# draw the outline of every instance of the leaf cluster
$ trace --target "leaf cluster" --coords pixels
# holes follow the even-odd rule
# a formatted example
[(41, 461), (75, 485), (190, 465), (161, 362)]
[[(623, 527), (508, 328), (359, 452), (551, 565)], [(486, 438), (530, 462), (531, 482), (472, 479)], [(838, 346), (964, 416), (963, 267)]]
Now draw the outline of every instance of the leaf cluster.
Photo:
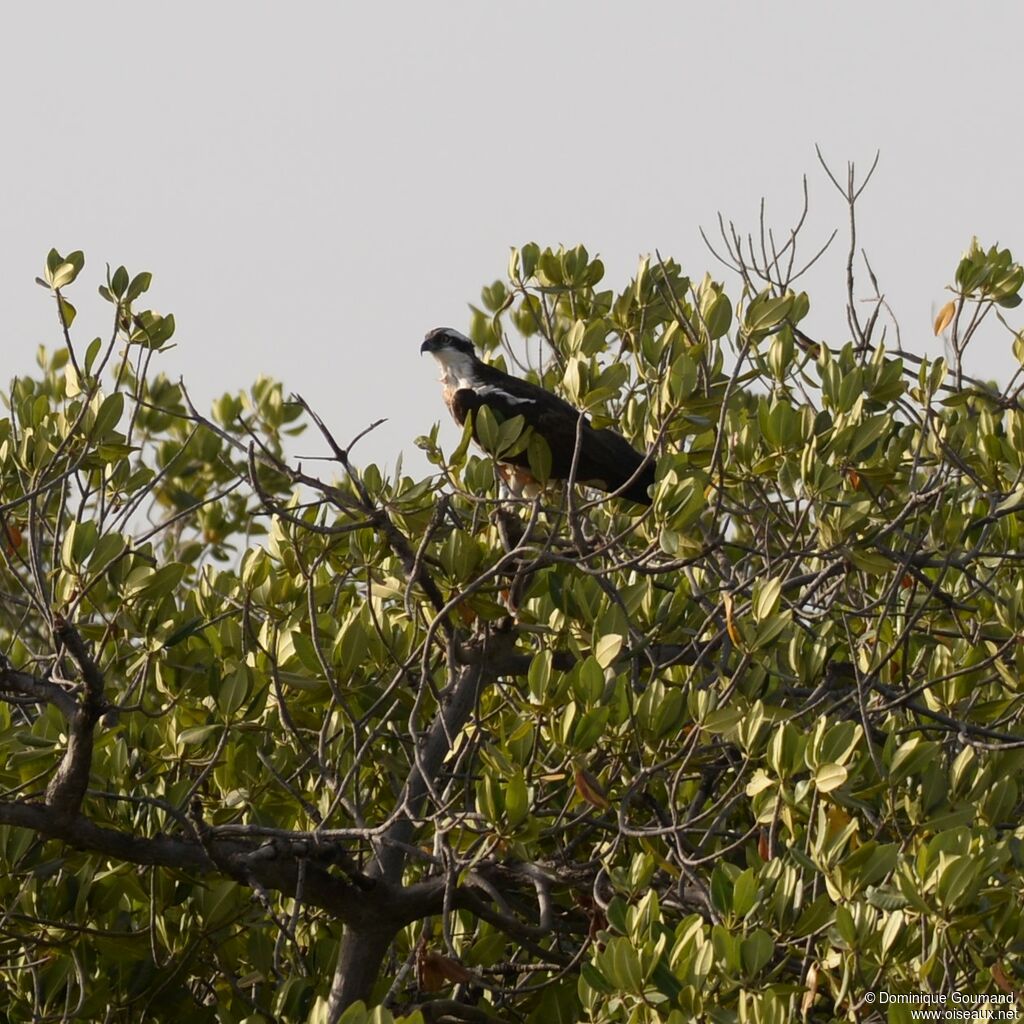
[[(1021, 983), (1024, 934), (1020, 767), (1024, 754), (1024, 597), (1019, 554), (1024, 526), (1024, 410), (1017, 390), (968, 379), (961, 366), (893, 350), (873, 317), (838, 345), (807, 335), (810, 301), (772, 259), (744, 261), (738, 291), (659, 258), (643, 260), (624, 289), (604, 288), (604, 266), (584, 249), (514, 249), (507, 278), (484, 289), (471, 329), (481, 349), (586, 409), (596, 426), (613, 425), (658, 463), (652, 507), (644, 514), (610, 497), (550, 487), (517, 502), (500, 494), (492, 455), (444, 447), (436, 429), (419, 440), (436, 472), (422, 479), (363, 465), (304, 402), (267, 379), (203, 412), (154, 368), (174, 320), (141, 307), (151, 276), (109, 271), (100, 292), (115, 308), (110, 336), (78, 349), (65, 296), (85, 261), (51, 252), (42, 281), (57, 302), (65, 344), (10, 387), (0, 431), (0, 778), (1, 968), (12, 1012), (39, 1019), (381, 1020), (659, 1021), (837, 1019), (866, 1014), (867, 991), (994, 991)], [(1012, 308), (1022, 283), (1009, 253), (972, 247), (956, 272), (956, 353), (991, 307)], [(335, 473), (316, 477), (285, 455), (286, 437), (312, 424)], [(530, 444), (522, 422), (488, 418), (477, 429), (494, 456)]]

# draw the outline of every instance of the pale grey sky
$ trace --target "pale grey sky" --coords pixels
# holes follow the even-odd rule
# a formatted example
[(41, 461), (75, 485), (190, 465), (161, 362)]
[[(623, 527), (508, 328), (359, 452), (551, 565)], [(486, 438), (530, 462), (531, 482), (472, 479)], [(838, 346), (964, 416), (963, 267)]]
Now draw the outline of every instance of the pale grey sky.
[[(79, 306), (78, 338), (107, 331), (107, 307), (94, 295), (106, 261), (154, 272), (153, 305), (178, 318), (177, 349), (162, 364), (205, 399), (268, 372), (307, 396), (344, 441), (380, 415), (390, 419), (359, 451), (389, 464), (442, 414), (432, 361), (417, 356), (423, 332), (442, 323), (464, 328), (480, 286), (503, 274), (510, 244), (583, 244), (606, 260), (610, 286), (624, 286), (640, 254), (658, 248), (696, 277), (714, 266), (697, 229), (714, 226), (717, 210), (753, 229), (762, 194), (776, 226), (786, 228), (799, 206), (801, 174), (809, 176), (813, 216), (808, 245), (843, 220), (843, 205), (815, 163), (814, 142), (841, 171), (850, 158), (866, 169), (878, 148), (883, 156), (862, 204), (861, 235), (911, 348), (938, 354), (930, 323), (970, 235), (1024, 252), (1019, 52), (1024, 32), (1024, 8), (1017, 2), (959, 3), (692, 2), (338, 3), (179, 2), (170, 5), (52, 3), (7, 7), (0, 56), (4, 151), (0, 219), (0, 340), (5, 376), (30, 369), (37, 343), (59, 343), (47, 294), (32, 283), (49, 248), (86, 250), (87, 268), (69, 297)], [(837, 247), (807, 283), (812, 300), (809, 328), (840, 344), (843, 252)], [(988, 374), (1006, 374), (1012, 365), (1008, 338), (992, 332), (974, 359)]]

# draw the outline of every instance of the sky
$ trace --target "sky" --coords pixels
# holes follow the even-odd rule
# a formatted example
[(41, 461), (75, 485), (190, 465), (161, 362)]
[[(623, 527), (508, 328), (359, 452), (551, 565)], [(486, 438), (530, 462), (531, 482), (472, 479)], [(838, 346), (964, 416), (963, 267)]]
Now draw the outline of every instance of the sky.
[[(74, 3), (10, 6), (0, 44), (0, 112), (4, 145), (0, 197), (0, 377), (32, 371), (37, 345), (61, 342), (48, 294), (33, 283), (49, 248), (85, 250), (87, 265), (68, 297), (80, 308), (75, 330), (83, 345), (109, 328), (109, 308), (94, 293), (108, 263), (153, 272), (153, 308), (176, 314), (178, 346), (159, 363), (204, 403), (268, 373), (310, 401), (343, 443), (379, 417), (389, 421), (360, 444), (356, 460), (418, 466), (413, 441), (440, 418), (448, 441), (457, 437), (440, 404), (434, 363), (417, 353), (424, 332), (440, 324), (466, 329), (481, 286), (503, 275), (512, 245), (583, 243), (608, 266), (607, 287), (624, 288), (643, 253), (671, 254), (697, 280), (708, 270), (736, 285), (701, 242), (699, 228), (714, 229), (719, 212), (745, 230), (756, 230), (760, 199), (782, 235), (800, 210), (803, 175), (811, 195), (806, 254), (838, 225), (842, 236), (805, 282), (812, 301), (808, 332), (844, 342), (845, 208), (816, 161), (815, 144), (842, 175), (849, 159), (865, 171), (880, 150), (879, 167), (860, 204), (859, 236), (901, 325), (904, 345), (924, 355), (942, 354), (930, 325), (971, 236), (1024, 253), (1019, 56), (1024, 7), (1016, 2), (722, 2), (609, 2), (605, 0), (413, 3)], [(990, 329), (968, 360), (986, 376), (1007, 377), (1014, 366), (1008, 334)]]

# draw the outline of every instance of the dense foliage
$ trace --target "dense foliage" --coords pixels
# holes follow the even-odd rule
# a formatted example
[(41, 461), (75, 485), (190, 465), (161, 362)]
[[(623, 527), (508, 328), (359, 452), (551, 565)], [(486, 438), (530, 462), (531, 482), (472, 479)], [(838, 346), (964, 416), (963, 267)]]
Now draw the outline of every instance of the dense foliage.
[[(984, 321), (1017, 304), (1024, 273), (1005, 250), (969, 248), (938, 321), (950, 359), (924, 360), (900, 350), (881, 295), (860, 315), (851, 266), (848, 342), (809, 337), (791, 242), (760, 255), (723, 232), (738, 287), (687, 277), (673, 261), (646, 260), (622, 292), (604, 289), (602, 264), (583, 249), (514, 249), (507, 279), (486, 288), (471, 331), (489, 358), (513, 364), (651, 451), (659, 472), (652, 509), (553, 486), (534, 502), (501, 497), (491, 456), (441, 444), (438, 428), (418, 440), (437, 472), (422, 480), (365, 465), (331, 433), (366, 426), (322, 419), (267, 379), (200, 414), (184, 388), (155, 372), (175, 324), (142, 306), (150, 277), (116, 270), (100, 289), (115, 309), (110, 338), (78, 345), (65, 292), (84, 268), (82, 256), (51, 253), (42, 283), (55, 295), (65, 338), (34, 377), (14, 381), (0, 429), (0, 787), (0, 975), (12, 1020), (379, 1020), (667, 1022), (908, 1019), (905, 1007), (872, 1007), (868, 992), (959, 991), (1000, 996), (1024, 984), (1024, 854), (1019, 771), (1024, 755), (1023, 411), (1017, 377), (1001, 390), (966, 375), (962, 353)], [(305, 428), (337, 466), (321, 478), (285, 455), (287, 435)], [(492, 450), (528, 443), (513, 420), (488, 426)]]

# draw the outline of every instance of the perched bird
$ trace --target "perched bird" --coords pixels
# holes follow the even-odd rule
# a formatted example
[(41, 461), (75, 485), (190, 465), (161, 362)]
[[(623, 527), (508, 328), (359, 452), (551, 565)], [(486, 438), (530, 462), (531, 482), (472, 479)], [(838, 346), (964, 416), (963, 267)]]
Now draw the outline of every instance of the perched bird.
[[(521, 414), (527, 426), (547, 442), (551, 455), (550, 479), (563, 480), (569, 479), (581, 412), (555, 394), (526, 381), (512, 376), (477, 359), (472, 341), (452, 328), (436, 328), (427, 334), (419, 351), (431, 353), (442, 368), (443, 398), (456, 422), (462, 426), (468, 414), (488, 406), (499, 423)], [(642, 505), (652, 504), (648, 491), (655, 481), (654, 462), (634, 449), (626, 439), (611, 429), (595, 429), (584, 415), (580, 436), (575, 480), (581, 484), (607, 492), (619, 492), (619, 496)], [(532, 483), (535, 487), (526, 450), (498, 458), (507, 465), (506, 481), (514, 492), (522, 492)]]

